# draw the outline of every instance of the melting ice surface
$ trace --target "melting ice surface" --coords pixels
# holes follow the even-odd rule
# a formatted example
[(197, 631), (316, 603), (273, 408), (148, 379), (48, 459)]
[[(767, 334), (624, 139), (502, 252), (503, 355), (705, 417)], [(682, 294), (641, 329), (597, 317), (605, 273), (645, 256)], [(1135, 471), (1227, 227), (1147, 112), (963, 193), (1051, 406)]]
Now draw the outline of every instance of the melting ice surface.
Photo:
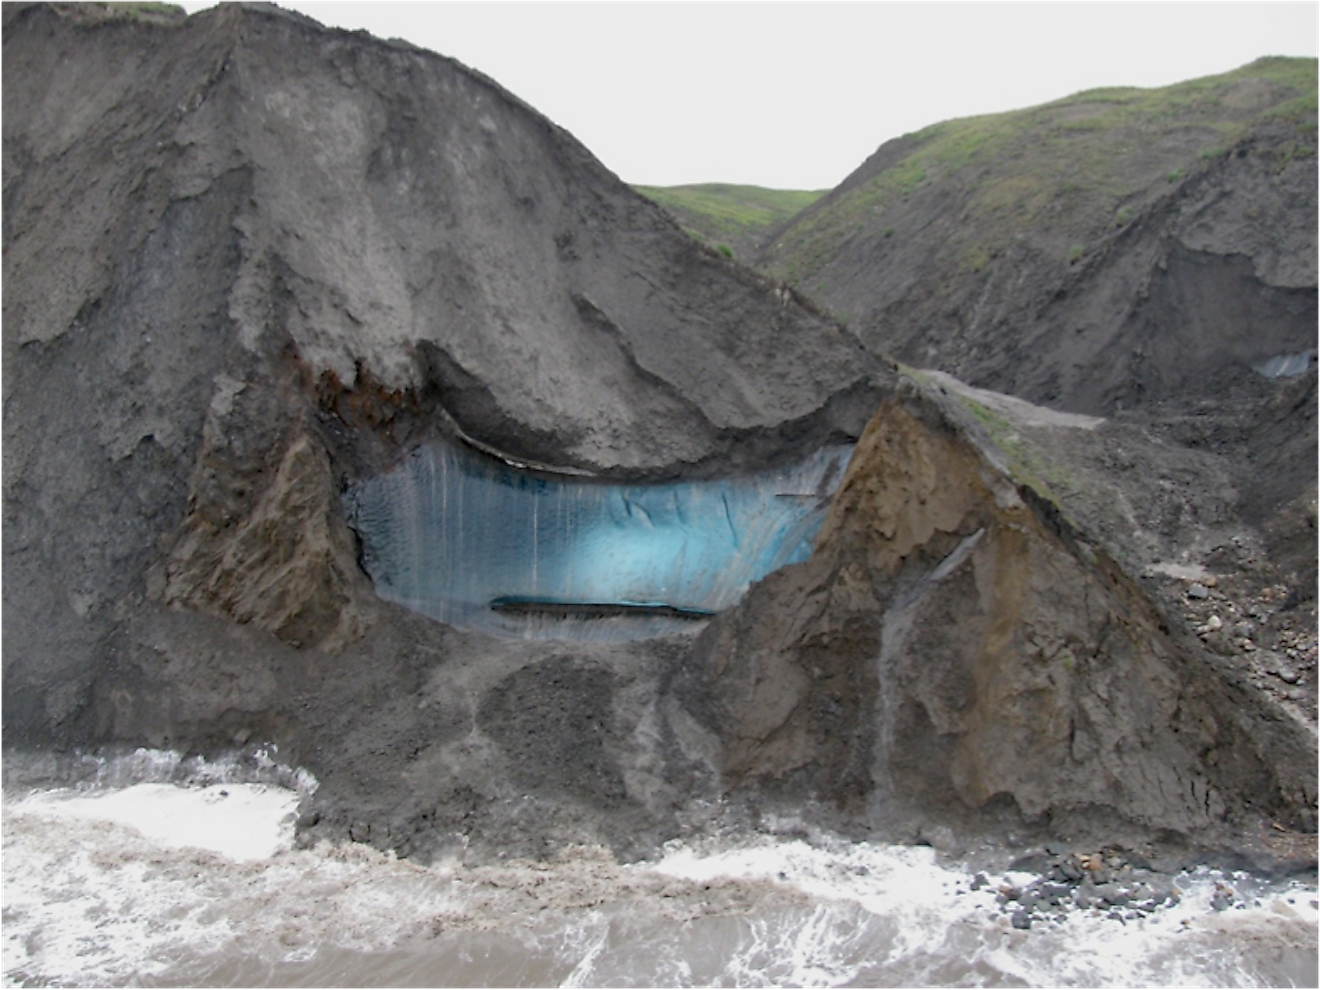
[(1253, 366), (1254, 370), (1268, 378), (1274, 379), (1282, 377), (1291, 377), (1302, 374), (1314, 367), (1317, 359), (1317, 352), (1314, 348), (1300, 353), (1278, 355)]
[[(830, 447), (791, 467), (733, 479), (653, 485), (618, 485), (530, 474), (463, 450), (438, 444), (420, 448), (399, 468), (356, 485), (346, 495), (349, 518), (362, 540), (364, 563), (381, 597), (450, 624), (491, 632), (532, 637), (635, 639), (682, 628), (682, 618), (717, 612), (736, 603), (751, 582), (788, 563), (807, 559), (829, 496), (841, 476), (851, 448)], [(554, 612), (594, 618), (545, 619)]]

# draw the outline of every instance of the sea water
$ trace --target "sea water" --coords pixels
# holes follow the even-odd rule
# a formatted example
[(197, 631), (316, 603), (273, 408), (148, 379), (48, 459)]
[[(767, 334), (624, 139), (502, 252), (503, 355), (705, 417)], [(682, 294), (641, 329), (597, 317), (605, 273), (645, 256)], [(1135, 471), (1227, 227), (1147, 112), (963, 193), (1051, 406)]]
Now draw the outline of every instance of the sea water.
[[(513, 862), (476, 868), (448, 862), (422, 866), (355, 844), (295, 848), (292, 835), (297, 805), (315, 781), (285, 774), (292, 786), (202, 778), (191, 786), (153, 782), (99, 784), (87, 789), (11, 792), (4, 795), (3, 977), (5, 986), (1313, 986), (1317, 985), (1317, 892), (1314, 884), (1261, 881), (1203, 870), (1180, 876), (1180, 903), (1126, 923), (1075, 909), (1061, 920), (1017, 931), (995, 901), (996, 885), (1030, 878), (993, 874), (991, 884), (975, 890), (968, 872), (922, 848), (761, 835), (717, 842), (674, 843), (652, 862), (620, 865), (599, 848), (571, 849), (552, 863)], [(1241, 893), (1237, 906), (1220, 911), (1210, 901), (1216, 882), (1229, 882)]]

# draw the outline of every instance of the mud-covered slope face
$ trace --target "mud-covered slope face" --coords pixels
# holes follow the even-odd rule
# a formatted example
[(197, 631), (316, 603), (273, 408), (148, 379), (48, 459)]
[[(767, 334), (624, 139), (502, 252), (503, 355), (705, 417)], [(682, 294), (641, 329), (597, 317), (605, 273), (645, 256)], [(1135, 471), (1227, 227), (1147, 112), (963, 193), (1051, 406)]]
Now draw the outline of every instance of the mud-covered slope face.
[(827, 198), (806, 211), (767, 241), (760, 264), (844, 317), (872, 348), (920, 367), (940, 367), (965, 381), (1060, 408), (1105, 413), (1223, 391), (1224, 384), (1275, 358), (1314, 354), (1316, 314), (1316, 62), (1302, 59), (1264, 59), (1234, 72), (1159, 90), (1096, 90), (1030, 110), (939, 124), (885, 145)]
[[(457, 424), (471, 436), (520, 458), (596, 471), (659, 472), (729, 454), (729, 436), (772, 432), (788, 422), (823, 435), (865, 415), (852, 409), (833, 422), (820, 414), (829, 397), (863, 381), (857, 346), (822, 317), (779, 303), (762, 280), (693, 245), (659, 210), (620, 183), (576, 142), (493, 84), (435, 56), (308, 28), (293, 21), (264, 19), (233, 51), (229, 93), (215, 114), (243, 107), (232, 128), (240, 156), (255, 165), (254, 203), (236, 221), (244, 235), (244, 260), (235, 296), (287, 294), (282, 327), (313, 374), (329, 372), (351, 385), (362, 366), (389, 390), (432, 386)], [(266, 312), (239, 303), (231, 312), (244, 339), (262, 335)], [(225, 132), (218, 119), (206, 132)]]
[[(345, 484), (388, 470), (420, 443), (442, 437), (552, 469), (638, 481), (743, 472), (792, 460), (859, 433), (876, 400), (866, 351), (826, 317), (685, 236), (656, 206), (629, 190), (568, 135), (489, 81), (434, 53), (327, 29), (277, 8), (225, 5), (185, 19), (89, 18), (47, 5), (7, 5), (4, 23), (4, 237), (5, 739), (75, 742), (227, 739), (234, 718), (310, 739), (280, 707), (271, 664), (295, 651), (353, 650), (374, 657), (382, 608), (360, 568), (340, 497)], [(144, 688), (136, 663), (174, 668), (169, 687)], [(219, 669), (233, 674), (232, 690), (203, 682)]]
[[(59, 337), (108, 286), (107, 259), (133, 242), (87, 251), (125, 220), (208, 195), (223, 179), (244, 175), (251, 189), (227, 199), (241, 260), (226, 306), (231, 332), (247, 351), (289, 346), (313, 380), (327, 374), (352, 387), (362, 368), (384, 389), (435, 391), (460, 428), (478, 440), (526, 459), (596, 471), (661, 472), (728, 453), (731, 440), (790, 429), (801, 434), (859, 431), (865, 408), (821, 413), (831, 396), (861, 387), (867, 369), (854, 342), (825, 319), (774, 295), (767, 282), (694, 245), (655, 206), (625, 187), (574, 140), (493, 84), (434, 54), (332, 31), (278, 12), (219, 8), (169, 28), (127, 23), (77, 28), (41, 8), (16, 13), (5, 31), (14, 55), (6, 121), (11, 279), (5, 310), (16, 342)], [(82, 70), (58, 80), (52, 65), (87, 48)], [(38, 225), (37, 213), (64, 210), (73, 215)], [(65, 184), (54, 185), (44, 167), (56, 159)], [(774, 454), (775, 435), (750, 456)]]
[(965, 409), (935, 391), (912, 388), (903, 399), (885, 402), (861, 441), (809, 561), (774, 574), (704, 633), (678, 687), (700, 722), (720, 738), (722, 784), (732, 792), (795, 808), (812, 795), (839, 820), (909, 838), (951, 827), (967, 835), (1032, 822), (1066, 838), (1131, 827), (1150, 834), (1162, 828), (1215, 841), (1225, 823), (1245, 832), (1265, 813), (1280, 827), (1314, 829), (1314, 734), (1307, 717), (1258, 694), (1188, 635), (1171, 628), (1149, 597), (1099, 545), (1090, 542), (1032, 487), (1016, 484), (970, 440)]

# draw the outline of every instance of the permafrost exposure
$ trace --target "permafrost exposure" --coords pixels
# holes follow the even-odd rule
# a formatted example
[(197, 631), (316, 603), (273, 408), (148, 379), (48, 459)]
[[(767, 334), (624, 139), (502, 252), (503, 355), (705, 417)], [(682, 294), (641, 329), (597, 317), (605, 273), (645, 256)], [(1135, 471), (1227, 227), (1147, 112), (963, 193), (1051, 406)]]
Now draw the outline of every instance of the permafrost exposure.
[[(289, 863), (371, 862), (403, 877), (513, 870), (536, 892), (553, 870), (591, 873), (589, 892), (534, 902), (535, 916), (621, 944), (618, 973), (567, 949), (553, 982), (646, 982), (633, 939), (588, 918), (673, 843), (817, 844), (834, 890), (883, 879), (882, 842), (1015, 878), (1012, 890), (967, 884), (991, 915), (975, 946), (939, 942), (929, 968), (877, 971), (911, 903), (879, 909), (881, 937), (825, 969), (691, 967), (692, 982), (1041, 982), (984, 959), (1087, 954), (1057, 914), (1134, 926), (1184, 866), (1248, 865), (1266, 874), (1314, 871), (1316, 815), (1315, 464), (1315, 61), (1273, 59), (1165, 91), (1100, 90), (1056, 105), (937, 126), (885, 145), (858, 173), (763, 243), (757, 272), (704, 243), (499, 84), (430, 51), (322, 27), (272, 6), (224, 4), (189, 17), (154, 6), (4, 4), (4, 765), (6, 790), (101, 782), (87, 767), (145, 747), (188, 766), (205, 757), (261, 784), (264, 753), (320, 785), (302, 794)], [(23, 944), (48, 946), (77, 857), (46, 841), (44, 813), (21, 813), (5, 851), (24, 858)], [(774, 914), (794, 872), (777, 866), (717, 897), (689, 876), (670, 906), (756, 929), (756, 902)], [(432, 911), (416, 931), (468, 953), (471, 933), (511, 906), (499, 898)], [(326, 923), (272, 937), (270, 953), (321, 951), (323, 931), (356, 929), (326, 908)], [(740, 945), (817, 944), (810, 917), (832, 896), (812, 887), (803, 921)], [(1286, 969), (1314, 982), (1314, 927), (1284, 940)], [(37, 952), (12, 981), (69, 984), (78, 976)], [(408, 884), (372, 915), (417, 922)], [(669, 879), (636, 895), (642, 921), (676, 893)], [(1196, 884), (1212, 938), (1227, 894)], [(140, 916), (96, 903), (84, 916), (104, 940), (101, 918)], [(180, 890), (202, 890), (191, 860), (179, 859)], [(287, 913), (326, 907), (315, 885)], [(1285, 900), (1297, 928), (1315, 909)]]
[(735, 605), (752, 583), (785, 564), (806, 560), (851, 449), (829, 448), (791, 467), (733, 479), (629, 486), (533, 474), (445, 443), (420, 447), (400, 468), (354, 485), (346, 497), (349, 521), (362, 541), (362, 561), (380, 596), (442, 621), (469, 629), (542, 638), (636, 639), (674, 631), (688, 619), (707, 617)]

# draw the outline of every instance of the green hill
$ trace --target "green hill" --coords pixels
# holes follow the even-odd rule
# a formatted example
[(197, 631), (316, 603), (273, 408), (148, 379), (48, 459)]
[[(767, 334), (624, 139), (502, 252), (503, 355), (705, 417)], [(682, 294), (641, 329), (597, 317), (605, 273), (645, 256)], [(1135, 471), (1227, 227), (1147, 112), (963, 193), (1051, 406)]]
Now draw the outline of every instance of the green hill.
[(741, 257), (747, 254), (775, 227), (826, 195), (828, 190), (806, 191), (768, 189), (756, 186), (708, 183), (667, 187), (635, 186), (636, 190), (668, 210), (689, 233), (717, 247), (726, 248)]
[(1280, 149), (1281, 156), (1312, 154), (1317, 102), (1316, 60), (1267, 57), (1228, 74), (1195, 80), (1160, 89), (1114, 88), (1091, 90), (1028, 110), (942, 122), (887, 144), (844, 183), (767, 248), (763, 265), (769, 272), (810, 292), (816, 276), (834, 260), (841, 246), (872, 229), (899, 245), (913, 235), (903, 208), (920, 191), (957, 186), (961, 196), (954, 206), (959, 223), (947, 250), (956, 251), (962, 268), (981, 268), (1025, 228), (1049, 228), (1061, 256), (1075, 261), (1103, 231), (1129, 223), (1142, 207), (1220, 157), (1266, 122), (1293, 124), (1310, 138)]
[(958, 219), (946, 251), (957, 252), (958, 269), (978, 269), (1003, 251), (1022, 230), (1047, 231), (1048, 249), (1073, 262), (1104, 232), (1131, 222), (1145, 206), (1226, 153), (1262, 124), (1276, 123), (1292, 129), (1292, 139), (1276, 149), (1281, 165), (1293, 157), (1316, 157), (1316, 62), (1306, 58), (1263, 58), (1235, 71), (1153, 90), (1110, 88), (1088, 91), (1026, 110), (946, 121), (886, 144), (851, 176), (768, 245), (761, 261), (768, 272), (810, 292), (823, 288), (816, 279), (850, 241), (875, 231), (899, 247), (915, 235), (905, 208), (920, 191), (958, 189), (957, 199), (944, 205)]
[(1157, 89), (1097, 89), (1025, 110), (940, 123), (887, 143), (837, 188), (777, 230), (752, 263), (813, 298), (848, 323), (870, 348), (915, 365), (941, 368), (975, 383), (1079, 411), (1102, 412), (1208, 387), (1208, 374), (1315, 347), (1317, 60), (1271, 57), (1231, 72)]

